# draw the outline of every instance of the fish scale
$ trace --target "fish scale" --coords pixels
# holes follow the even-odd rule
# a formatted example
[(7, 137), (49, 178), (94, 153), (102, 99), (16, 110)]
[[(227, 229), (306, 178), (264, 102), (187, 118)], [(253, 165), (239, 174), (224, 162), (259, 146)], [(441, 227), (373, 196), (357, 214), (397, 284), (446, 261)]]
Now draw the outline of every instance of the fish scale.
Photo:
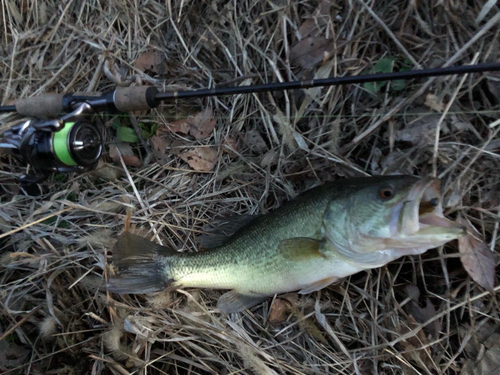
[(282, 256), (278, 251), (278, 245), (282, 240), (297, 237), (315, 237), (319, 231), (322, 223), (322, 216), (317, 214), (325, 210), (328, 203), (331, 198), (332, 190), (322, 188), (317, 191), (317, 195), (310, 194), (290, 202), (276, 211), (274, 215), (263, 216), (235, 234), (233, 240), (218, 248), (208, 252), (199, 254), (195, 253), (181, 259), (178, 265), (175, 278), (184, 286), (195, 286), (200, 281), (189, 275), (195, 270), (202, 270), (208, 274), (207, 270), (210, 265), (218, 269), (219, 275), (228, 269), (228, 274), (224, 276), (230, 284), (235, 274), (241, 277), (234, 267), (244, 273), (254, 272), (255, 276), (272, 271), (273, 266), (277, 271), (284, 267), (278, 267), (277, 261), (283, 261)]

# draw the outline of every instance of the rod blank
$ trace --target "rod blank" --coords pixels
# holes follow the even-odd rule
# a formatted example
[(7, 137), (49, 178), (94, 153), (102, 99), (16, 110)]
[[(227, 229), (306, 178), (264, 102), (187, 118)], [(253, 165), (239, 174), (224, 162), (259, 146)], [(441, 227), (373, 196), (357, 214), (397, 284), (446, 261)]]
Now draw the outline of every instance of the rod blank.
[(472, 73), (500, 70), (500, 62), (495, 63), (487, 63), (472, 65), (457, 66), (442, 68), (436, 68), (398, 72), (370, 74), (364, 75), (336, 77), (306, 81), (296, 81), (264, 84), (258, 85), (208, 89), (172, 92), (165, 92), (159, 93), (156, 97), (157, 100), (164, 100), (194, 98), (213, 96), (233, 95), (255, 93), (271, 91), (280, 91), (296, 89), (304, 89), (325, 86), (331, 86), (393, 80), (418, 78), (425, 77)]
[(160, 101), (215, 96), (221, 96), (301, 89), (329, 86), (407, 79), (495, 71), (500, 71), (500, 62), (487, 63), (417, 70), (402, 72), (381, 73), (352, 76), (335, 77), (314, 80), (271, 83), (247, 86), (228, 87), (159, 93), (155, 87), (142, 86), (119, 88), (109, 93), (96, 95), (92, 93), (66, 94), (45, 94), (35, 97), (17, 100), (15, 105), (0, 107), (0, 113), (15, 112), (34, 117), (56, 117), (60, 112), (73, 110), (73, 107), (85, 102), (92, 106), (96, 112), (100, 112), (116, 110), (124, 112), (154, 108)]

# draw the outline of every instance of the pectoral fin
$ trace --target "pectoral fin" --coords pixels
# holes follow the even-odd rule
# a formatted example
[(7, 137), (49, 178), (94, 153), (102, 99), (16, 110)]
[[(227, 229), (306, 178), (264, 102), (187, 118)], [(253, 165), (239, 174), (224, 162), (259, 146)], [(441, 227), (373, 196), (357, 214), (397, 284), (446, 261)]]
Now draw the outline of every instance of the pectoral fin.
[(306, 294), (323, 289), (324, 288), (336, 281), (339, 278), (333, 277), (329, 278), (326, 278), (313, 283), (304, 288), (297, 293), (301, 294)]
[(325, 257), (325, 255), (322, 251), (322, 246), (323, 242), (315, 239), (303, 237), (298, 237), (281, 241), (279, 245), (279, 250), (283, 255), (285, 259), (296, 261), (307, 260), (318, 258)]
[(268, 296), (257, 294), (244, 294), (234, 290), (224, 293), (218, 300), (217, 306), (222, 312), (226, 314), (242, 311), (248, 308), (250, 308), (260, 303), (265, 300)]

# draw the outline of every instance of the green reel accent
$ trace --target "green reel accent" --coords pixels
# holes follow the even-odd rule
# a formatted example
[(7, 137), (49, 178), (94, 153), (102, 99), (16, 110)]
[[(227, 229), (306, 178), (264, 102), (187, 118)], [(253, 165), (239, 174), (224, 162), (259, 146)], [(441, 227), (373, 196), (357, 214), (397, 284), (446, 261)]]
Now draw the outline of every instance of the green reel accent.
[(69, 134), (72, 128), (75, 123), (73, 122), (69, 122), (65, 124), (64, 128), (59, 131), (54, 133), (53, 138), (53, 147), (55, 154), (60, 161), (64, 164), (68, 166), (76, 166), (77, 164), (73, 159), (70, 153), (68, 146), (68, 140)]

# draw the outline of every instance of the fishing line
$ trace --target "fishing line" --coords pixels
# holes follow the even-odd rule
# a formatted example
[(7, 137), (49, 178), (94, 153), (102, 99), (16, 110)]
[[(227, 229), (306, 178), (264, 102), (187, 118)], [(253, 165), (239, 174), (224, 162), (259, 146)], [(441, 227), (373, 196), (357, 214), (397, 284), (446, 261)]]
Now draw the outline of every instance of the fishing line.
[[(313, 119), (317, 118), (321, 119), (340, 118), (369, 118), (373, 117), (373, 113), (366, 114), (354, 115), (347, 114), (331, 115), (318, 114), (316, 115), (308, 115), (300, 116), (300, 119)], [(162, 119), (178, 121), (194, 117), (199, 112), (194, 112), (191, 114), (187, 114), (183, 117), (176, 115), (146, 115), (140, 116), (141, 119), (154, 120), (164, 120)], [(448, 111), (446, 115), (458, 115), (463, 114), (482, 115), (495, 114), (500, 113), (500, 109), (498, 110), (487, 110), (453, 111)], [(431, 115), (438, 116), (442, 114), (434, 111), (430, 111), (426, 112), (418, 112), (396, 113), (391, 117), (433, 116)], [(234, 121), (249, 120), (261, 120), (263, 116), (243, 116), (240, 118), (233, 116), (215, 115), (217, 116), (212, 116), (214, 119), (227, 120), (233, 119)], [(104, 115), (112, 116), (114, 118), (121, 118), (125, 119), (129, 118), (129, 114), (120, 114), (108, 112), (103, 113)], [(296, 116), (283, 116), (273, 115), (273, 118), (284, 119), (292, 119)], [(95, 114), (84, 114), (81, 116), (88, 117), (95, 116)], [(377, 116), (383, 116), (388, 112), (382, 112), (380, 113), (376, 113)]]

